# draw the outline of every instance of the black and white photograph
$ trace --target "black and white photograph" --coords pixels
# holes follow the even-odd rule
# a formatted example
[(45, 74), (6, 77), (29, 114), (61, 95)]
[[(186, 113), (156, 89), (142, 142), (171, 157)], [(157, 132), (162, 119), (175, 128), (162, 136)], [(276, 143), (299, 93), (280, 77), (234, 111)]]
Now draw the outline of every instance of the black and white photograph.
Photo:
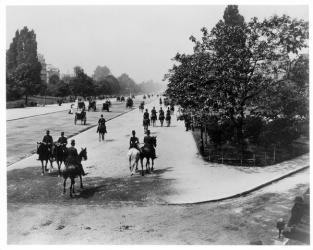
[(311, 5), (304, 1), (289, 3), (264, 1), (252, 5), (233, 2), (185, 4), (105, 4), (71, 3), (29, 4), (8, 1), (3, 4), (2, 56), (3, 66), (2, 103), (5, 119), (2, 142), (3, 180), (2, 204), (4, 208), (3, 222), (5, 228), (2, 232), (5, 246), (46, 245), (146, 245), (197, 245), (213, 246), (250, 245), (310, 246), (310, 202), (309, 43), (309, 14)]

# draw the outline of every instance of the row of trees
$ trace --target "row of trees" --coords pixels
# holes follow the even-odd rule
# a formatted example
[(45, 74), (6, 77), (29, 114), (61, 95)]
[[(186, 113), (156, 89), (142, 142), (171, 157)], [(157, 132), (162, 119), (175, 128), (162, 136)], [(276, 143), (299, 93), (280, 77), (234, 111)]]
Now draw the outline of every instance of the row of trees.
[(88, 76), (81, 67), (78, 66), (74, 68), (74, 76), (66, 76), (61, 79), (56, 75), (52, 75), (49, 80), (49, 84), (47, 85), (45, 89), (42, 89), (41, 94), (46, 94), (52, 96), (57, 96), (64, 97), (70, 95), (80, 96), (87, 97), (85, 96), (108, 95), (125, 95), (143, 93), (149, 93), (157, 91), (162, 87), (160, 84), (155, 83), (151, 81), (138, 84), (128, 75), (124, 73), (120, 76), (116, 78), (110, 71), (107, 66), (98, 66), (91, 77)]
[(131, 77), (124, 73), (117, 78), (112, 75), (108, 67), (104, 66), (98, 66), (91, 77), (87, 75), (81, 67), (77, 66), (74, 69), (74, 76), (65, 76), (61, 78), (57, 75), (52, 75), (49, 80), (49, 85), (41, 80), (41, 64), (38, 59), (37, 52), (37, 47), (36, 34), (25, 26), (21, 31), (17, 30), (15, 35), (6, 55), (7, 66), (6, 83), (7, 100), (15, 100), (24, 97), (26, 105), (29, 96), (37, 94), (61, 97), (65, 97), (70, 95), (88, 97), (86, 96), (107, 95), (119, 95), (134, 94), (142, 92), (146, 93), (145, 91), (149, 89), (158, 90), (156, 86), (161, 86), (151, 82), (146, 84), (141, 88)]
[(219, 21), (211, 31), (203, 27), (200, 41), (191, 35), (190, 39), (194, 44), (194, 53), (189, 55), (179, 53), (173, 58), (176, 63), (165, 77), (169, 83), (166, 93), (188, 112), (193, 115), (197, 124), (201, 129), (201, 133), (205, 129), (214, 143), (219, 144), (228, 141), (241, 145), (243, 150), (247, 139), (268, 144), (275, 143), (288, 143), (299, 135), (298, 123), (308, 119), (308, 91), (309, 81), (308, 56), (298, 54), (302, 49), (307, 47), (308, 37), (308, 23), (301, 20), (293, 19), (285, 15), (280, 17), (276, 16), (261, 21), (254, 17), (247, 23), (240, 14), (236, 5), (230, 5), (225, 9), (223, 20)]

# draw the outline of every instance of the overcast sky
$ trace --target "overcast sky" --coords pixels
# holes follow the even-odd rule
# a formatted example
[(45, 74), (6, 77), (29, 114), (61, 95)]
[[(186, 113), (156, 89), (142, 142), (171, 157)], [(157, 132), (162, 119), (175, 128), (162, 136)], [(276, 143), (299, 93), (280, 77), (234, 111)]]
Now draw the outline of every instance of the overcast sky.
[[(59, 68), (62, 73), (72, 73), (74, 66), (79, 65), (91, 76), (97, 65), (106, 65), (116, 77), (126, 72), (138, 83), (151, 79), (158, 82), (162, 81), (164, 75), (173, 64), (171, 59), (178, 52), (192, 53), (193, 43), (188, 39), (191, 34), (199, 38), (201, 34), (200, 30), (204, 25), (210, 29), (222, 18), (225, 6), (214, 6), (88, 6), (50, 6), (34, 7), (30, 6), (22, 7), (7, 7), (7, 18), (6, 47), (8, 48), (16, 30), (25, 26), (34, 30), (37, 36), (38, 52), (43, 54), (47, 62)], [(277, 14), (285, 14), (308, 21), (308, 6), (239, 6), (239, 10), (246, 20), (256, 16), (260, 19)]]

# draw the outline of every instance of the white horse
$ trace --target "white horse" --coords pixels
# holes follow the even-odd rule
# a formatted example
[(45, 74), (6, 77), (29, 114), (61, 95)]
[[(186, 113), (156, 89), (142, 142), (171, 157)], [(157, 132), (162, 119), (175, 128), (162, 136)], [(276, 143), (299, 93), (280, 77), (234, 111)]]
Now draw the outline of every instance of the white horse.
[[(135, 170), (139, 169), (138, 168), (138, 162), (140, 158), (140, 154), (139, 150), (138, 150), (135, 148), (131, 148), (130, 150), (129, 148), (128, 155), (127, 153), (129, 160), (129, 168), (131, 173), (131, 177), (134, 174)], [(136, 169), (135, 167), (136, 165)]]

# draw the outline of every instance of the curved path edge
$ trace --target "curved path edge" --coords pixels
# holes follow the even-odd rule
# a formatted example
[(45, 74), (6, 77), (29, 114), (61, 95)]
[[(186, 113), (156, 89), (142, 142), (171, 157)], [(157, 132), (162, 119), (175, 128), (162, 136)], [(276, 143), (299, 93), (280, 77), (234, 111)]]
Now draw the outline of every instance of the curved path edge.
[(230, 196), (224, 197), (217, 199), (208, 200), (196, 202), (172, 203), (164, 203), (164, 205), (171, 205), (175, 206), (180, 205), (186, 205), (201, 204), (217, 202), (240, 197), (245, 196), (248, 194), (258, 190), (262, 188), (270, 185), (274, 183), (297, 173), (309, 168), (309, 164), (308, 166), (302, 167), (289, 172), (289, 173), (283, 175), (279, 177), (273, 179), (257, 186), (246, 191), (235, 194)]

